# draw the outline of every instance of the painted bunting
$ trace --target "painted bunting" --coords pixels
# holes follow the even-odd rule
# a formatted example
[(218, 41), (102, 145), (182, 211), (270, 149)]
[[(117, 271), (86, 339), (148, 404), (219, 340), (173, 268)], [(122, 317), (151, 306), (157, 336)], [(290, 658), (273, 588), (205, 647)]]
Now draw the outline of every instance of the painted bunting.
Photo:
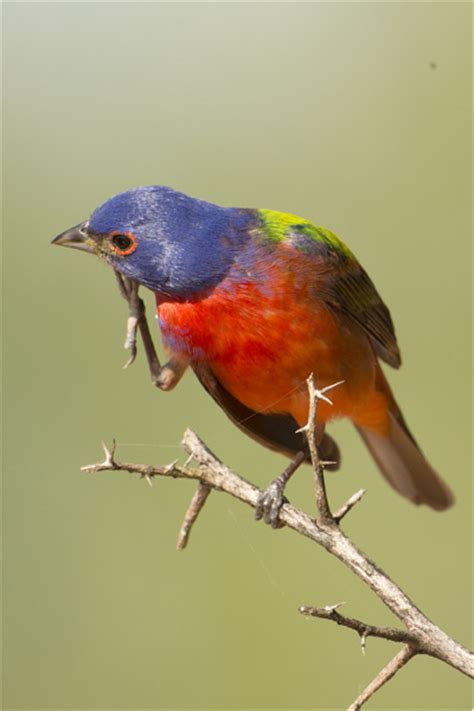
[(154, 291), (163, 343), (171, 357), (158, 384), (164, 389), (172, 388), (189, 365), (205, 388), (239, 428), (266, 446), (292, 457), (292, 462), (260, 497), (256, 516), (276, 526), (285, 484), (300, 463), (309, 459), (305, 436), (297, 430), (307, 423), (309, 399), (306, 380), (312, 372), (319, 389), (339, 381), (344, 383), (331, 392), (332, 405), (323, 401), (318, 404), (317, 437), (321, 457), (339, 467), (339, 447), (325, 431), (326, 423), (336, 418), (350, 417), (388, 483), (407, 499), (442, 511), (454, 502), (451, 491), (427, 461), (408, 428), (380, 366), (379, 359), (398, 369), (401, 361), (391, 316), (373, 283), (348, 247), (334, 233), (297, 216), (265, 209), (226, 208), (196, 199), (164, 186), (148, 186), (121, 192), (98, 207), (89, 219), (58, 236), (53, 243), (92, 252), (106, 260), (118, 273)]

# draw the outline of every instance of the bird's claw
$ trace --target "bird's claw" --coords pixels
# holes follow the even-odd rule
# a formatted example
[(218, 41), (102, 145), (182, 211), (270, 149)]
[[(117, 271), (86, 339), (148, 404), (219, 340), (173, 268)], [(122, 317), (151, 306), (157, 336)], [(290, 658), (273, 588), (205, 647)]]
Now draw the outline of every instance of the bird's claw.
[(288, 503), (288, 499), (283, 495), (284, 485), (281, 481), (275, 480), (259, 495), (256, 506), (255, 515), (255, 519), (259, 520), (263, 519), (265, 523), (270, 525), (274, 529), (283, 527), (285, 524), (279, 520), (279, 511), (284, 503)]
[(138, 328), (139, 320), (136, 316), (133, 315), (128, 317), (127, 324), (127, 332), (125, 341), (124, 348), (130, 351), (130, 356), (124, 367), (125, 370), (135, 361), (137, 354), (137, 332)]
[(124, 347), (130, 351), (130, 356), (123, 369), (125, 369), (132, 365), (136, 358), (137, 354), (137, 334), (139, 323), (145, 313), (144, 302), (138, 297), (139, 284), (115, 270), (114, 271), (121, 295), (127, 301), (129, 310), (129, 316), (127, 322), (127, 332)]

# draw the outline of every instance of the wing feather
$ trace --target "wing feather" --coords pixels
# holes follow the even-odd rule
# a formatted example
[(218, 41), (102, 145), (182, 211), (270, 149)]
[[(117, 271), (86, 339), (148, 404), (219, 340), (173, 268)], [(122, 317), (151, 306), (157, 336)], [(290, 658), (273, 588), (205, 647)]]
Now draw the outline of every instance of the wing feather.
[(367, 333), (378, 356), (394, 368), (401, 367), (401, 357), (390, 312), (382, 300), (369, 276), (354, 258), (348, 259), (346, 265), (340, 265), (333, 275), (330, 293), (330, 304), (355, 320)]
[[(324, 298), (330, 307), (343, 312), (359, 324), (367, 334), (377, 355), (394, 368), (401, 366), (401, 358), (390, 313), (380, 296), (369, 276), (346, 245), (331, 231), (287, 214), (281, 221), (284, 226), (284, 236), (279, 240), (315, 260), (315, 269), (324, 278), (324, 289), (317, 292), (318, 298)], [(277, 218), (273, 218), (273, 224), (277, 222)]]

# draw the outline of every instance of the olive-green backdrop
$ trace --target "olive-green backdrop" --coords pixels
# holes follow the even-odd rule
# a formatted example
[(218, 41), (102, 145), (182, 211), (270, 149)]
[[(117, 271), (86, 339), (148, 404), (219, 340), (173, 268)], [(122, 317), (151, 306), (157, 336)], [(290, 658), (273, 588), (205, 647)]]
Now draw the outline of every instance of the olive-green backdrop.
[[(343, 448), (344, 468), (327, 479), (331, 501), (338, 505), (361, 486), (369, 492), (344, 525), (347, 533), (404, 587), (422, 609), (448, 632), (468, 645), (470, 630), (470, 210), (470, 5), (466, 3), (223, 3), (5, 3), (5, 404), (5, 708), (344, 708), (394, 653), (396, 646), (370, 638), (364, 658), (355, 634), (322, 621), (301, 619), (297, 606), (347, 601), (346, 612), (379, 625), (395, 622), (379, 601), (345, 568), (321, 549), (286, 530), (273, 531), (253, 521), (251, 510), (223, 495), (212, 495), (184, 553), (174, 551), (177, 529), (195, 486), (187, 482), (158, 480), (153, 488), (125, 473), (81, 474), (78, 467), (101, 458), (100, 440), (118, 439), (120, 458), (161, 464), (182, 456), (178, 443), (185, 428), (191, 425), (225, 461), (262, 487), (284, 467), (284, 459), (261, 449), (235, 429), (189, 374), (175, 392), (165, 394), (151, 388), (142, 356), (130, 371), (122, 371), (126, 311), (108, 267), (85, 255), (49, 247), (52, 236), (83, 219), (104, 199), (128, 187), (158, 182), (223, 205), (260, 206), (298, 213), (332, 229), (348, 242), (372, 276), (393, 314), (403, 354), (403, 368), (388, 375), (410, 424), (430, 459), (454, 486), (457, 506), (443, 515), (416, 508), (395, 495), (381, 479), (357, 435), (346, 422), (333, 427)], [(458, 673), (430, 659), (417, 658), (372, 703), (373, 708), (469, 708), (470, 683)], [(310, 470), (299, 473), (288, 489), (291, 501), (314, 512)]]

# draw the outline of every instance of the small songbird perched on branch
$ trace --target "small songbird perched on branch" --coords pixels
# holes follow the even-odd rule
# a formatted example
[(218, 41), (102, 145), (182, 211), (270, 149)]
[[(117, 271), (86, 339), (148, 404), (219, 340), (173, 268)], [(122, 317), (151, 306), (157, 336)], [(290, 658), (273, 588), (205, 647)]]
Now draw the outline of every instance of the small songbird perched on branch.
[(97, 208), (90, 219), (56, 237), (53, 243), (80, 249), (102, 256), (116, 271), (152, 290), (156, 296), (157, 314), (164, 346), (171, 355), (161, 387), (171, 389), (189, 364), (207, 391), (242, 430), (268, 447), (292, 457), (292, 464), (263, 493), (256, 514), (276, 526), (285, 483), (301, 462), (309, 459), (305, 435), (296, 431), (308, 422), (308, 394), (306, 380), (312, 372), (319, 389), (341, 380), (343, 384), (331, 391), (332, 405), (323, 401), (318, 404), (317, 437), (321, 458), (339, 465), (339, 448), (325, 430), (327, 421), (347, 416), (353, 422), (387, 481), (402, 495), (417, 504), (424, 503), (439, 511), (453, 504), (452, 493), (425, 458), (409, 430), (379, 364), (379, 358), (397, 369), (400, 365), (400, 355), (390, 314), (371, 280), (347, 246), (333, 233), (297, 216), (264, 209), (224, 208), (158, 185), (134, 189), (116, 195)]

